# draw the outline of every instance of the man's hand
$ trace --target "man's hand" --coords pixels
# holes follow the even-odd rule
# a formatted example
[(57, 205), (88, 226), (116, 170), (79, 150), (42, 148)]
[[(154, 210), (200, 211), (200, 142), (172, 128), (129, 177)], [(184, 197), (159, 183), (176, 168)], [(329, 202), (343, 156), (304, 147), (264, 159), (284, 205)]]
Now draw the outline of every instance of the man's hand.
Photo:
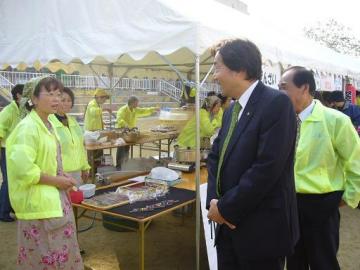
[(218, 200), (216, 199), (212, 199), (210, 203), (210, 209), (209, 209), (207, 217), (211, 220), (219, 224), (225, 224), (231, 229), (235, 229), (236, 227), (236, 226), (230, 223), (223, 218), (220, 213), (217, 206)]
[(342, 207), (347, 205), (345, 201), (343, 200), (341, 200), (339, 204), (339, 207)]

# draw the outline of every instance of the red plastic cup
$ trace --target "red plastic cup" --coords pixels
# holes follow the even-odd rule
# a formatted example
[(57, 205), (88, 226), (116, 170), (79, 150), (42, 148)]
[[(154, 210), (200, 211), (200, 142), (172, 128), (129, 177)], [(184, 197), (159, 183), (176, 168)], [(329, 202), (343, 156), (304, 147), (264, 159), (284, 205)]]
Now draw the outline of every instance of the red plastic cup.
[(84, 199), (83, 194), (83, 192), (81, 191), (70, 191), (69, 194), (70, 194), (70, 198), (72, 203), (80, 204), (83, 200)]

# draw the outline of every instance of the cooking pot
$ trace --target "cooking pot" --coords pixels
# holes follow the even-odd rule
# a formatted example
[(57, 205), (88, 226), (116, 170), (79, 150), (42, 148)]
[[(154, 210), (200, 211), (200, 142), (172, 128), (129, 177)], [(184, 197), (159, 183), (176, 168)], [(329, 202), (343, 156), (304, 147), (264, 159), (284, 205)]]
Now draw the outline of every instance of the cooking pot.
[(195, 162), (196, 160), (196, 153), (195, 149), (181, 149), (177, 147), (176, 147), (174, 152), (176, 161), (179, 162)]
[[(191, 163), (195, 163), (196, 161), (196, 150), (194, 149), (181, 149), (177, 147), (175, 147), (174, 154), (175, 155), (174, 157), (177, 162)], [(206, 160), (210, 151), (211, 150), (201, 150), (200, 153), (200, 159), (202, 160)]]

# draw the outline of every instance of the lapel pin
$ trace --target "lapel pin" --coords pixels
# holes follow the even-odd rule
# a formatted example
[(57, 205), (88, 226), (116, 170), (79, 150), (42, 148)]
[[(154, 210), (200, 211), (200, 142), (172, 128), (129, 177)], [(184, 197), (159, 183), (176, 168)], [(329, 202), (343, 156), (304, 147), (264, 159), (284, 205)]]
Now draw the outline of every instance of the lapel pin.
[(248, 113), (245, 115), (250, 116), (250, 112), (246, 112)]

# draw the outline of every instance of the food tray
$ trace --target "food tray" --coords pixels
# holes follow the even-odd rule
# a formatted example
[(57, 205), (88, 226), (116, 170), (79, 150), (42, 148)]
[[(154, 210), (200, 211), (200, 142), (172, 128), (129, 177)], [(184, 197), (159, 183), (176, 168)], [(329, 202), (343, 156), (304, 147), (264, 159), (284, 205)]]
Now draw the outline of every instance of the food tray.
[[(109, 191), (111, 192), (106, 192), (99, 194), (87, 199), (84, 199), (81, 204), (90, 207), (102, 210), (106, 210), (109, 209), (129, 203), (129, 199), (127, 196), (117, 193), (114, 191)], [(126, 185), (127, 186), (134, 186), (143, 185), (143, 183), (133, 183)]]

